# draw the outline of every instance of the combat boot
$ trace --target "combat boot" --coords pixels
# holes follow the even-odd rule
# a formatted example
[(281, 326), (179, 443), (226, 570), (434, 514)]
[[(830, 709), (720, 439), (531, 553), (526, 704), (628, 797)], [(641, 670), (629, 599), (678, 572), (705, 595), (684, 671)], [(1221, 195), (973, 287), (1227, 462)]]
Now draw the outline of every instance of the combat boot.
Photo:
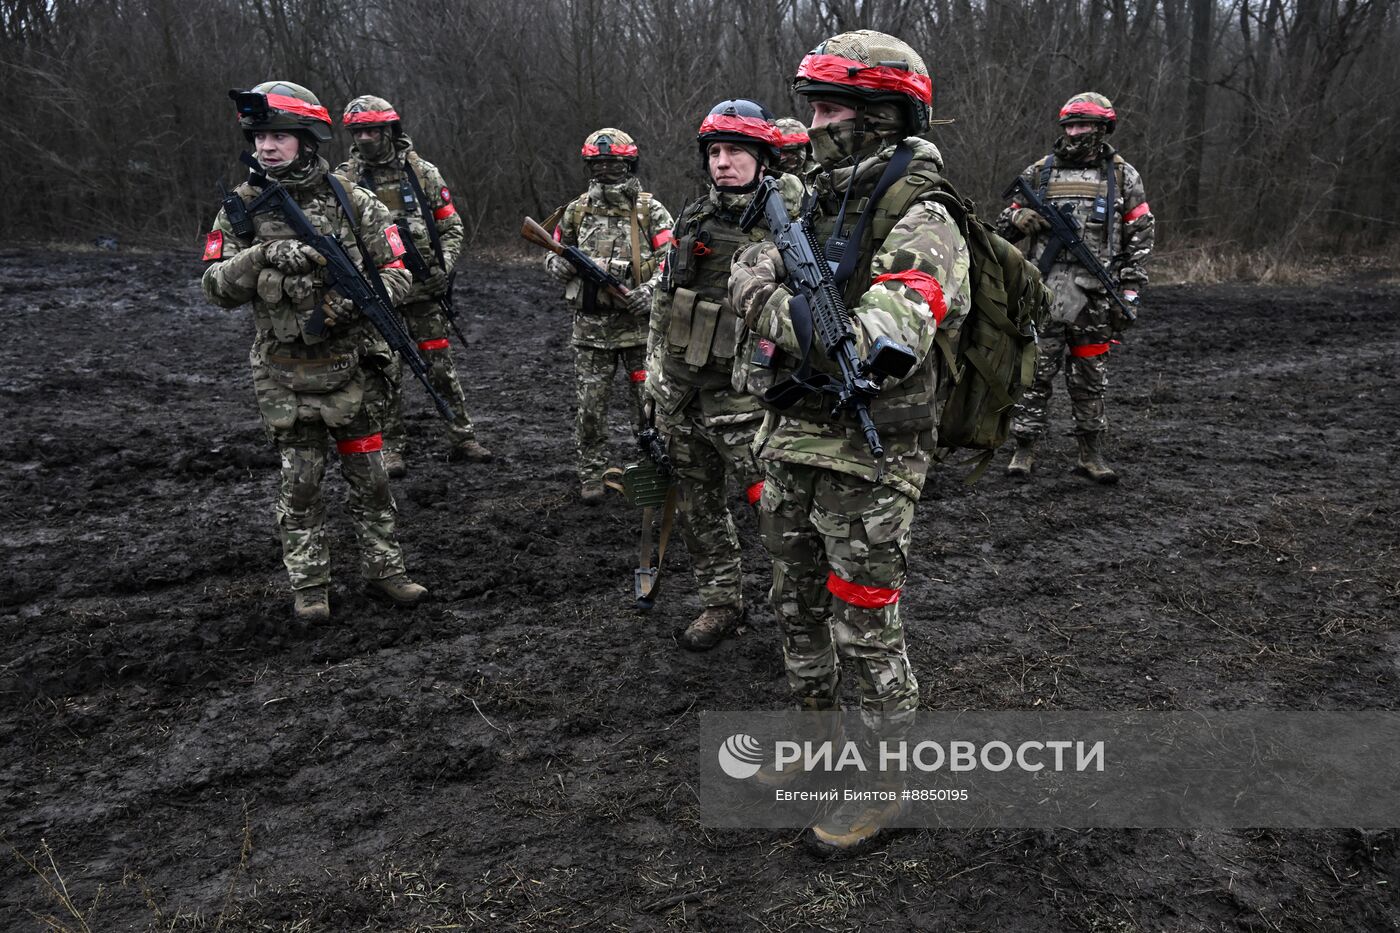
[(321, 623), (329, 621), (330, 615), (328, 595), (328, 590), (326, 586), (313, 586), (294, 590), (294, 615), (298, 621), (306, 624)]
[(386, 599), (399, 606), (412, 606), (424, 600), (428, 594), (426, 588), (412, 581), (405, 572), (388, 577), (367, 581), (371, 594)]
[(693, 651), (703, 651), (714, 647), (735, 630), (744, 617), (744, 609), (733, 606), (717, 606), (706, 608), (687, 628), (679, 637), (682, 646)]
[(449, 449), (448, 456), (449, 461), (489, 462), (493, 459), (494, 455), (490, 450), (486, 448), (474, 438), (467, 438), (455, 444)]
[(401, 478), (405, 476), (407, 471), (406, 462), (402, 454), (396, 450), (383, 449), (382, 454), (383, 461), (387, 475), (391, 478)]
[(1100, 484), (1112, 484), (1118, 482), (1118, 474), (1103, 460), (1101, 446), (1103, 432), (1077, 435), (1079, 458), (1075, 471), (1088, 477)]
[(581, 498), (584, 503), (591, 506), (600, 504), (603, 500), (605, 496), (605, 486), (601, 480), (589, 480), (581, 482)]
[(1033, 466), (1036, 443), (1035, 438), (1017, 436), (1015, 439), (1016, 443), (1016, 448), (1006, 470), (1006, 475), (1014, 478), (1023, 479), (1029, 478)]

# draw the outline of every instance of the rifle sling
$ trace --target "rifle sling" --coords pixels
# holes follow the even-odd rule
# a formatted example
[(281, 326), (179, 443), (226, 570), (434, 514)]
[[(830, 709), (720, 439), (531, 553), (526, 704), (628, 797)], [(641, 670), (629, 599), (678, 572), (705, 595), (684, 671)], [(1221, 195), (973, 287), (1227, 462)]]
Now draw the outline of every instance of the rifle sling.
[(440, 232), (416, 173), (406, 158), (403, 168), (405, 176), (414, 193), (429, 236), (431, 246), (437, 262), (441, 269), (445, 272), (447, 267), (441, 243)]
[[(765, 392), (765, 400), (784, 408), (789, 407), (809, 391), (819, 391), (829, 380), (824, 378), (812, 380), (811, 363), (812, 340), (815, 328), (809, 303), (799, 295), (789, 301), (789, 313), (796, 339), (803, 352), (797, 371)], [(848, 246), (833, 274), (834, 283), (840, 288), (854, 273), (865, 231), (880, 200), (898, 179), (903, 176), (913, 157), (913, 150), (905, 143), (900, 141), (888, 162), (847, 242)], [(819, 258), (825, 261), (824, 251)]]
[(372, 254), (368, 249), (361, 235), (349, 197), (343, 186), (333, 173), (327, 173), (325, 177), (347, 219), (361, 255), (361, 259), (369, 280), (387, 309), (393, 310), (395, 306), (383, 282), (377, 265)]

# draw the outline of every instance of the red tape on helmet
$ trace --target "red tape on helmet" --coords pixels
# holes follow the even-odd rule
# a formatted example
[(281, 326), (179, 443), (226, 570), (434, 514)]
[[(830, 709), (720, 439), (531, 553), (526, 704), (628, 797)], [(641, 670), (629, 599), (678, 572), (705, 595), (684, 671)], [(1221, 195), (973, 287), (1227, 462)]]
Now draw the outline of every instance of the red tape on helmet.
[(1116, 112), (1112, 109), (1103, 107), (1090, 101), (1079, 101), (1062, 108), (1059, 115), (1061, 120), (1073, 117), (1097, 118), (1116, 121)]
[(381, 124), (400, 121), (400, 116), (393, 109), (385, 111), (374, 111), (366, 110), (344, 114), (343, 124), (347, 126), (369, 124)]
[(328, 126), (333, 125), (328, 110), (324, 107), (310, 104), (290, 96), (274, 94), (266, 94), (269, 106), (278, 110), (296, 114), (325, 122)]
[(638, 156), (638, 147), (633, 144), (611, 144), (609, 153), (602, 153), (597, 145), (585, 144), (582, 148), (582, 156), (586, 158), (593, 157), (617, 157), (622, 158)]
[(915, 98), (931, 106), (933, 89), (931, 77), (886, 66), (866, 66), (859, 62), (839, 56), (824, 54), (808, 54), (799, 65), (798, 76), (818, 82), (862, 88), (868, 90), (901, 93)]
[(699, 128), (698, 135), (702, 137), (710, 133), (731, 133), (750, 137), (761, 143), (778, 146), (782, 137), (781, 132), (774, 126), (763, 120), (757, 118), (726, 115), (708, 115)]
[(810, 139), (807, 133), (794, 133), (792, 134), (783, 134), (780, 138), (780, 143), (782, 147), (788, 147), (800, 145), (805, 145), (810, 143)]

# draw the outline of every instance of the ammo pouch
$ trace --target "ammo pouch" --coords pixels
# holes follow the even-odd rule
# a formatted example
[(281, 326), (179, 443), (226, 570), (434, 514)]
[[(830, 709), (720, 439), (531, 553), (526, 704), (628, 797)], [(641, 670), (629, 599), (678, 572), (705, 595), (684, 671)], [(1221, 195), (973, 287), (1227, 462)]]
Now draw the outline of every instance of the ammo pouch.
[(713, 361), (726, 365), (734, 359), (744, 327), (738, 316), (728, 311), (719, 303), (703, 298), (696, 292), (686, 288), (676, 288), (671, 306), (667, 338), (672, 355), (683, 356), (685, 363), (698, 370)]
[(352, 352), (330, 356), (306, 358), (286, 355), (269, 354), (266, 359), (267, 372), (269, 377), (280, 386), (298, 393), (321, 394), (335, 391), (348, 383), (357, 371), (358, 354)]
[(256, 288), (258, 298), (266, 307), (268, 323), (278, 342), (300, 342), (310, 345), (323, 342), (329, 338), (327, 334), (314, 335), (306, 331), (305, 326), (309, 320), (316, 303), (315, 296), (320, 293), (320, 288), (300, 301), (294, 301), (285, 293), (284, 284), (287, 277), (281, 271), (269, 266), (260, 271)]

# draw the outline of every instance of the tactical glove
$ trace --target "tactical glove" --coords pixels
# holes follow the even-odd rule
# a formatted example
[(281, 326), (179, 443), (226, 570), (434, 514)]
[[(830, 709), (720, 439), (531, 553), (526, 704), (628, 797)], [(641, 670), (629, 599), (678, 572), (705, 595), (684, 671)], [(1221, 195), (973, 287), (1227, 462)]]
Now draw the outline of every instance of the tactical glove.
[(324, 265), (324, 259), (311, 247), (292, 239), (271, 241), (265, 245), (267, 263), (288, 275), (300, 275), (319, 265)]
[(750, 329), (755, 329), (761, 314), (770, 297), (780, 287), (785, 274), (785, 267), (778, 249), (769, 242), (751, 244), (737, 252), (731, 270), (729, 293), (732, 306), (744, 319)]
[(262, 270), (268, 265), (265, 253), (265, 244), (259, 243), (241, 251), (235, 256), (225, 261), (218, 274), (226, 281), (242, 288), (252, 289), (256, 287)]
[(295, 303), (300, 303), (312, 295), (317, 285), (314, 274), (299, 274), (297, 275), (285, 275), (282, 281), (282, 289), (285, 295)]
[(434, 268), (427, 278), (420, 283), (422, 288), (428, 295), (436, 297), (447, 294), (448, 288), (448, 275), (439, 268)]
[(639, 315), (644, 314), (649, 314), (651, 309), (653, 292), (652, 287), (648, 285), (641, 285), (631, 290), (626, 303), (626, 308), (628, 312)]
[[(1136, 320), (1130, 320), (1118, 307), (1116, 303), (1110, 305), (1111, 328), (1116, 332), (1123, 332), (1134, 326)], [(1122, 293), (1122, 297), (1125, 303), (1140, 317), (1141, 307), (1138, 291), (1126, 289)]]
[(1032, 236), (1039, 232), (1049, 229), (1049, 222), (1034, 209), (1022, 207), (1015, 210), (1011, 216), (1011, 222), (1023, 235)]
[(324, 320), (327, 327), (331, 327), (348, 322), (353, 317), (357, 310), (352, 301), (330, 291), (325, 297), (322, 303)]
[(568, 284), (577, 274), (574, 266), (560, 255), (551, 253), (546, 259), (546, 272), (562, 284)]

